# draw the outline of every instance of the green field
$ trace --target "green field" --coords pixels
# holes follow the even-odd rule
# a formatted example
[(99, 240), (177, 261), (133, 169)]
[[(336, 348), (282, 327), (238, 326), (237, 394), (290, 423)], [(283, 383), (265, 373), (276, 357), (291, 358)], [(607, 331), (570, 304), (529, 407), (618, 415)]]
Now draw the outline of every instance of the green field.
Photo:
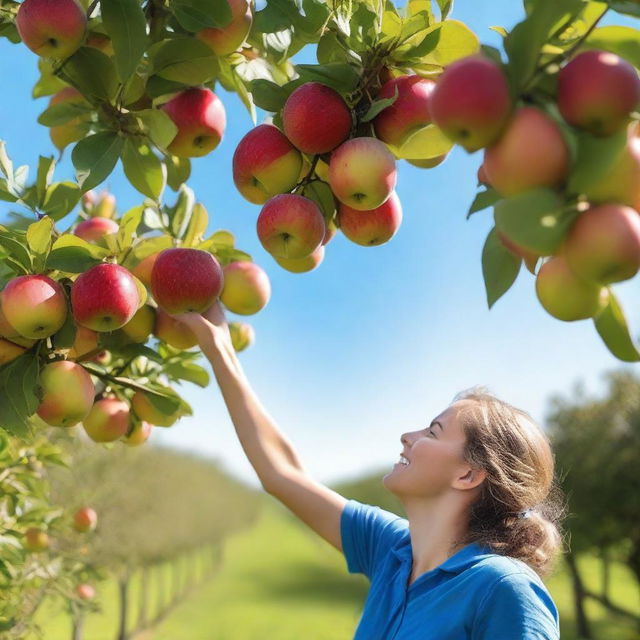
[[(221, 568), (216, 576), (194, 591), (168, 615), (164, 622), (137, 640), (300, 640), (348, 640), (353, 637), (367, 589), (366, 578), (348, 574), (342, 555), (298, 522), (280, 505), (270, 498), (255, 526), (234, 536), (226, 544)], [(588, 611), (597, 640), (638, 640), (639, 633), (628, 621), (611, 619), (600, 605), (589, 602)], [(86, 627), (85, 640), (113, 640), (115, 633), (115, 584), (105, 584), (103, 589), (104, 614), (91, 616)], [(563, 640), (576, 639), (572, 617), (572, 596), (567, 575), (562, 571), (546, 581), (561, 613)], [(614, 602), (639, 612), (638, 591), (629, 573), (622, 566), (613, 566), (611, 578), (611, 595)], [(67, 640), (70, 636), (69, 622), (58, 614), (44, 624), (46, 640)], [(596, 559), (587, 559), (581, 566), (588, 587), (598, 591), (600, 571)]]

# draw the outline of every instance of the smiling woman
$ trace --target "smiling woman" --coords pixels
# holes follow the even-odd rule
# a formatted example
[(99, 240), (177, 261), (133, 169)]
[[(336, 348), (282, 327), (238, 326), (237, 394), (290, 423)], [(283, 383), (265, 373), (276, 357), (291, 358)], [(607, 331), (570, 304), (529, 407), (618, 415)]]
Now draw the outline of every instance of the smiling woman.
[[(265, 490), (289, 508), (303, 522), (345, 555), (348, 572), (365, 574), (372, 582), (354, 640), (555, 640), (559, 638), (558, 611), (542, 580), (561, 545), (559, 524), (564, 509), (554, 483), (554, 459), (547, 437), (528, 415), (478, 388), (461, 394), (425, 428), (401, 434), (403, 459), (383, 478), (383, 484), (401, 500), (408, 519), (344, 497), (313, 479), (303, 466), (296, 451), (265, 410), (250, 385), (235, 354), (222, 306), (217, 302), (203, 314), (188, 313), (175, 316), (192, 330), (210, 362), (241, 444)], [(537, 504), (535, 514), (521, 518), (522, 510)]]

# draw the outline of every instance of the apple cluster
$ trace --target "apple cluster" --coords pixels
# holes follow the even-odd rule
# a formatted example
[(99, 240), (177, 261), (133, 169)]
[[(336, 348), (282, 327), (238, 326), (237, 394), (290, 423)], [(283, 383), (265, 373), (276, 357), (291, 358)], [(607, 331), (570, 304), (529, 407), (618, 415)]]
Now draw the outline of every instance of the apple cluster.
[[(505, 247), (516, 256), (523, 258), (533, 273), (540, 257), (546, 258), (536, 274), (536, 294), (545, 310), (560, 320), (571, 321), (595, 317), (607, 303), (609, 295), (607, 285), (632, 278), (640, 268), (640, 143), (638, 124), (629, 122), (640, 101), (640, 80), (635, 68), (619, 56), (602, 50), (589, 50), (576, 54), (557, 72), (557, 89), (551, 104), (533, 104), (524, 100), (514, 104), (502, 66), (479, 54), (452, 63), (438, 80), (430, 98), (430, 110), (434, 121), (446, 135), (470, 152), (484, 148), (484, 158), (478, 174), (479, 182), (492, 187), (502, 201), (495, 204), (496, 229)], [(517, 215), (506, 215), (503, 202), (521, 203), (523, 208), (534, 199), (550, 212), (570, 208), (573, 217), (563, 233), (549, 250), (541, 252), (539, 243), (517, 232)], [(569, 142), (572, 136), (583, 144), (617, 136), (620, 142), (607, 171), (577, 188), (575, 184), (576, 163)], [(602, 160), (592, 155), (582, 160), (583, 164)]]
[[(270, 299), (270, 282), (264, 270), (252, 262), (235, 260), (222, 265), (211, 252), (196, 248), (176, 247), (159, 251), (142, 259), (130, 270), (114, 262), (103, 261), (72, 278), (57, 280), (43, 273), (16, 276), (9, 281), (0, 294), (0, 366), (14, 359), (38, 343), (53, 337), (71, 323), (74, 328), (73, 344), (66, 350), (51, 348), (40, 369), (40, 400), (36, 413), (48, 426), (71, 427), (81, 422), (88, 436), (96, 442), (122, 441), (129, 445), (140, 445), (149, 438), (153, 426), (170, 427), (184, 414), (180, 406), (170, 414), (159, 410), (144, 390), (96, 391), (95, 374), (82, 365), (83, 361), (91, 361), (107, 366), (112, 354), (101, 346), (101, 335), (117, 336), (121, 345), (146, 343), (152, 334), (166, 344), (178, 350), (190, 349), (198, 344), (197, 336), (175, 315), (190, 312), (201, 313), (219, 299), (231, 313), (250, 316), (263, 309)], [(89, 243), (100, 245), (109, 235), (119, 232), (119, 225), (112, 217), (115, 213), (115, 201), (110, 194), (88, 192), (83, 199), (83, 208), (88, 217), (75, 226), (74, 234)], [(233, 347), (240, 352), (254, 341), (252, 326), (234, 321), (229, 328)]]

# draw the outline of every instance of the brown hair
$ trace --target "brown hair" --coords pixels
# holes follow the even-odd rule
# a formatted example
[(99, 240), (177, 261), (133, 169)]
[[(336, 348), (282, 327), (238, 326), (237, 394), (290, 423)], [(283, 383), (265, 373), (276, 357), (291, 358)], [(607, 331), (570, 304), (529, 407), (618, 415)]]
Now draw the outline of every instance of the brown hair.
[[(474, 467), (485, 469), (487, 475), (481, 486), (480, 496), (471, 506), (468, 530), (464, 543), (478, 542), (489, 546), (493, 552), (519, 559), (531, 567), (542, 578), (553, 571), (558, 555), (563, 549), (563, 535), (561, 523), (567, 513), (565, 497), (555, 478), (555, 460), (549, 439), (529, 414), (495, 397), (484, 387), (477, 386), (457, 394), (452, 402), (471, 401), (457, 414), (466, 437), (464, 459)], [(521, 512), (531, 508), (526, 518), (521, 516)]]

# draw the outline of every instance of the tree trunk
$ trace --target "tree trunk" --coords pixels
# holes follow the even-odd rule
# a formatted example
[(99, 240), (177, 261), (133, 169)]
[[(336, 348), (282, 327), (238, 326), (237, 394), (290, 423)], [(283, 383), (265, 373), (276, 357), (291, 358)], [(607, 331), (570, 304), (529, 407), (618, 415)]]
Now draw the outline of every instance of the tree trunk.
[(565, 559), (568, 565), (573, 584), (574, 600), (576, 616), (576, 620), (578, 637), (585, 640), (592, 640), (593, 637), (584, 607), (585, 591), (582, 579), (579, 572), (575, 556), (570, 552), (565, 555)]
[(146, 628), (148, 621), (148, 600), (149, 574), (150, 568), (144, 564), (141, 570), (140, 593), (140, 597), (138, 615), (137, 625), (139, 629)]
[(608, 546), (604, 545), (600, 549), (602, 577), (602, 595), (605, 601), (609, 602), (610, 586), (610, 555)]
[(72, 625), (72, 640), (83, 640), (83, 633), (84, 621), (85, 617), (83, 612), (78, 612), (73, 616)]
[(120, 612), (119, 628), (117, 638), (117, 640), (128, 640), (127, 629), (128, 596), (129, 576), (125, 576), (120, 578), (118, 582), (119, 590)]

